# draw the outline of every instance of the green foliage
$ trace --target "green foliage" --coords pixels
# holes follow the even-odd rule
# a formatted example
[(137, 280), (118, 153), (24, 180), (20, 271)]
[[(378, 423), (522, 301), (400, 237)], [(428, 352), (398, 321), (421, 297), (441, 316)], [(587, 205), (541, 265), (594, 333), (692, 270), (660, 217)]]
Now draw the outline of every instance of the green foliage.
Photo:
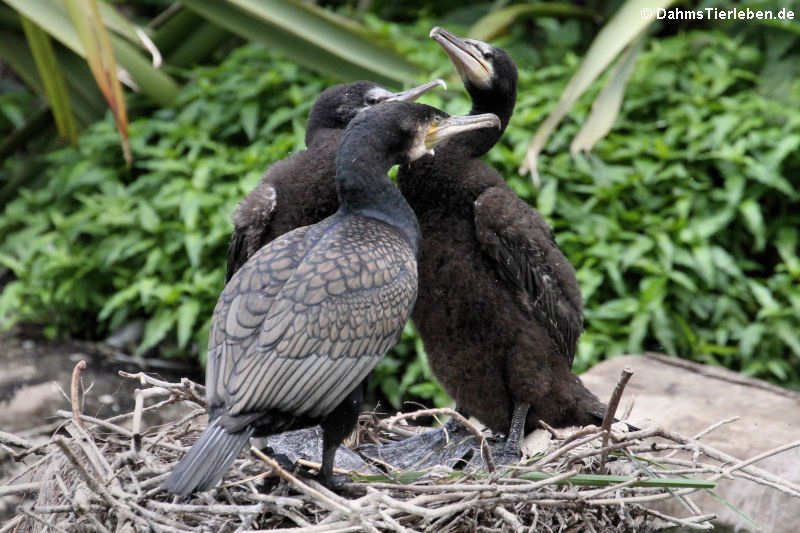
[[(632, 77), (616, 127), (591, 156), (572, 159), (567, 146), (586, 116), (600, 81), (581, 99), (540, 156), (541, 190), (516, 173), (534, 130), (556, 103), (579, 60), (571, 53), (542, 67), (537, 55), (521, 56), (518, 108), (504, 139), (487, 157), (519, 195), (538, 207), (553, 225), (559, 243), (576, 268), (585, 299), (586, 325), (576, 360), (578, 371), (617, 353), (656, 350), (720, 364), (781, 383), (800, 386), (800, 204), (795, 177), (800, 169), (800, 83), (781, 88), (781, 100), (753, 74), (762, 67), (764, 55), (747, 41), (711, 32), (695, 32), (648, 42)], [(27, 318), (96, 337), (135, 317), (148, 318), (142, 351), (157, 344), (167, 353), (204, 352), (209, 318), (223, 282), (231, 214), (237, 202), (251, 190), (269, 164), (302, 147), (305, 118), (315, 95), (332, 82), (250, 46), (237, 51), (220, 67), (196, 69), (176, 105), (130, 123), (135, 165), (126, 171), (110, 119), (94, 125), (82, 136), (81, 146), (47, 154), (47, 186), (24, 191), (0, 213), (0, 262), (17, 276), (0, 294), (0, 323)], [(433, 382), (416, 333), (408, 326), (399, 345), (376, 369), (373, 387), (396, 409), (407, 399), (443, 406), (448, 398)], [(426, 38), (431, 22), (401, 27), (369, 18), (366, 23), (433, 76), (449, 75), (453, 69), (437, 46)], [(447, 94), (432, 92), (423, 100), (457, 114), (469, 110), (469, 100), (455, 81)], [(501, 43), (514, 51), (524, 45), (513, 35)]]
[(34, 94), (21, 85), (12, 80), (0, 79), (0, 135), (5, 139), (14, 129), (22, 127), (26, 119), (36, 108), (36, 98)]
[(267, 165), (302, 147), (305, 116), (315, 96), (330, 82), (290, 63), (276, 60), (256, 46), (238, 49), (226, 63), (217, 68), (195, 69), (192, 82), (182, 91), (176, 105), (131, 123), (130, 130), (135, 163), (131, 171), (126, 170), (118, 145), (118, 138), (110, 119), (95, 124), (82, 135), (80, 146), (47, 154), (47, 185), (35, 190), (22, 190), (0, 215), (0, 233), (8, 236), (0, 245), (0, 264), (12, 270), (17, 279), (8, 284), (0, 297), (0, 323), (24, 318), (46, 323), (51, 329), (68, 329), (82, 335), (99, 336), (137, 316), (148, 316), (141, 352), (169, 339), (167, 345), (185, 349), (191, 341), (205, 347), (209, 317), (224, 280), (224, 268), (231, 226), (230, 216), (236, 204), (257, 182)]
[[(582, 337), (576, 364), (580, 370), (617, 353), (657, 350), (718, 364), (776, 381), (800, 385), (800, 265), (798, 242), (800, 227), (800, 193), (791, 179), (800, 169), (800, 84), (796, 80), (786, 102), (761, 95), (768, 91), (752, 73), (763, 60), (758, 49), (718, 33), (696, 32), (651, 42), (631, 80), (616, 130), (596, 147), (593, 155), (573, 160), (567, 153), (568, 142), (587, 113), (586, 106), (573, 112), (574, 123), (559, 130), (540, 166), (545, 184), (536, 195), (526, 180), (514, 176), (510, 184), (553, 221), (559, 243), (578, 270), (586, 308), (586, 331)], [(541, 106), (552, 106), (560, 90), (549, 81), (561, 74), (559, 66), (547, 72), (523, 72), (521, 86), (539, 88), (520, 95), (519, 112), (505, 138), (511, 143), (492, 152), (490, 159), (512, 176), (528, 133), (541, 117)]]

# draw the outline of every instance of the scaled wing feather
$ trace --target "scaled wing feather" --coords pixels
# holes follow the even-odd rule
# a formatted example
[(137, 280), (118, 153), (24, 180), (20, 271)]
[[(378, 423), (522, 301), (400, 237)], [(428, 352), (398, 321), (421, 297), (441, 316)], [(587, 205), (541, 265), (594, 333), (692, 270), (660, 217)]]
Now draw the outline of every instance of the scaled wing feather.
[[(302, 237), (306, 244), (303, 253), (274, 251), (272, 243), (253, 256), (226, 288), (222, 297), (227, 303), (217, 310), (212, 328), (215, 345), (209, 351), (209, 361), (220, 359), (214, 366), (214, 393), (232, 415), (271, 410), (315, 417), (326, 415), (371, 371), (380, 359), (396, 342), (407, 320), (416, 297), (416, 262), (412, 251), (398, 231), (375, 221), (355, 217), (319, 233), (316, 229)], [(247, 276), (260, 277), (259, 284)], [(273, 242), (286, 240), (286, 235)]]

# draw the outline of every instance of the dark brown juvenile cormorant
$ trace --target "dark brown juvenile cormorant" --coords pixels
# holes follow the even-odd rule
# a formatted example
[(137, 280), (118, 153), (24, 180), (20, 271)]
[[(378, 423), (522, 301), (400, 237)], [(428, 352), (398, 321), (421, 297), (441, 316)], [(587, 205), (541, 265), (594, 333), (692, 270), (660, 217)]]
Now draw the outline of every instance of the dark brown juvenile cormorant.
[(215, 309), (210, 334), (206, 372), (209, 425), (166, 481), (162, 488), (183, 496), (215, 486), (252, 435), (264, 436), (319, 423), (323, 430), (322, 480), (330, 485), (335, 450), (355, 426), (364, 390), (358, 385), (399, 338), (416, 298), (419, 228), (413, 212), (386, 174), (393, 163), (413, 161), (456, 133), (500, 124), (495, 115), (450, 117), (434, 108), (418, 104), (393, 102), (376, 105), (357, 116), (346, 129), (337, 153), (335, 182), (340, 206), (336, 213), (316, 224), (295, 229), (262, 247), (235, 273), (222, 292)]
[(226, 281), (261, 247), (281, 235), (298, 227), (313, 224), (334, 213), (338, 207), (334, 178), (335, 172), (335, 155), (345, 128), (360, 110), (384, 101), (414, 101), (430, 89), (445, 84), (440, 79), (398, 93), (392, 93), (370, 81), (360, 81), (330, 87), (320, 94), (310, 111), (306, 128), (306, 149), (271, 165), (259, 183), (240, 204), (233, 216), (234, 227), (229, 248)]
[(459, 407), (494, 431), (509, 434), (502, 460), (518, 457), (520, 438), (525, 428), (533, 430), (539, 418), (554, 426), (601, 422), (604, 406), (571, 371), (577, 341), (583, 327), (582, 301), (574, 270), (555, 242), (553, 233), (539, 213), (517, 197), (497, 172), (479, 159), (498, 141), (513, 112), (516, 96), (517, 70), (507, 52), (479, 41), (460, 38), (440, 28), (434, 28), (430, 34), (450, 56), (473, 102), (472, 113), (492, 112), (500, 118), (503, 129), (477, 130), (456, 138), (437, 149), (434, 157), (424, 157), (398, 172), (398, 186), (418, 216), (423, 238), (419, 266), (419, 296), (412, 317), (424, 343), (432, 371)]

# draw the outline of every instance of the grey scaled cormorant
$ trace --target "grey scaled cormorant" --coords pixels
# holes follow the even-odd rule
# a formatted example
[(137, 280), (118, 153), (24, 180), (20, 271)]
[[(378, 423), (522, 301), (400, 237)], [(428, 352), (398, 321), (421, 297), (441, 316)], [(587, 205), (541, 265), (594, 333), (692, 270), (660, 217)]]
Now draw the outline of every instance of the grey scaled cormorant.
[(495, 169), (478, 159), (498, 141), (511, 116), (516, 98), (517, 70), (507, 52), (480, 41), (460, 38), (438, 27), (430, 34), (447, 52), (463, 80), (473, 104), (472, 113), (492, 112), (500, 118), (503, 129), (477, 130), (451, 140), (436, 151), (435, 156), (422, 158), (398, 172), (398, 186), (418, 216), (423, 237), (419, 267), (419, 297), (412, 316), (424, 344), (433, 373), (460, 408), (496, 432), (509, 435), (499, 455), (507, 462), (519, 457), (521, 435), (535, 428), (539, 419), (555, 426), (601, 422), (605, 407), (570, 370), (583, 324), (582, 301), (574, 269), (555, 243), (552, 231), (539, 213), (516, 196)]
[(346, 128), (337, 152), (335, 182), (340, 207), (333, 215), (313, 225), (296, 228), (262, 247), (234, 274), (218, 299), (211, 325), (206, 372), (209, 425), (162, 486), (181, 497), (216, 486), (251, 436), (263, 436), (318, 424), (323, 428), (322, 481), (330, 485), (336, 448), (355, 426), (364, 391), (359, 384), (396, 342), (410, 314), (417, 295), (417, 257), (420, 235), (415, 215), (385, 172), (396, 163), (407, 163), (431, 151), (434, 146), (459, 133), (482, 127), (500, 127), (495, 115), (451, 117), (434, 108), (418, 104), (393, 102), (380, 104), (363, 111)]
[(335, 172), (335, 155), (345, 128), (360, 110), (384, 101), (414, 101), (430, 89), (445, 84), (440, 80), (435, 80), (403, 92), (393, 93), (369, 81), (360, 81), (330, 87), (321, 93), (312, 107), (307, 122), (305, 139), (307, 148), (271, 165), (259, 183), (240, 204), (233, 216), (234, 227), (229, 248), (226, 281), (261, 247), (281, 235), (298, 227), (315, 223), (334, 213), (338, 207), (334, 178)]

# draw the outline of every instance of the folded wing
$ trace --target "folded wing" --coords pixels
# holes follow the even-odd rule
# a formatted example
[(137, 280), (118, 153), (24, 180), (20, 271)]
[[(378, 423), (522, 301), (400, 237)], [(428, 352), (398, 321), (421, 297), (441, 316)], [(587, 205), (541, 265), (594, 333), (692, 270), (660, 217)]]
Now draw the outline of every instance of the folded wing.
[(274, 410), (299, 416), (320, 417), (332, 411), (356, 385), (361, 382), (399, 337), (416, 298), (416, 260), (406, 241), (396, 230), (371, 219), (351, 218), (344, 221), (292, 231), (258, 251), (229, 282), (219, 300), (213, 321), (207, 368), (208, 405), (224, 405), (228, 415), (233, 417)]
[(583, 328), (582, 303), (574, 269), (556, 244), (551, 230), (540, 214), (515, 195), (510, 189), (503, 187), (491, 187), (482, 193), (475, 202), (475, 221), (477, 237), (486, 253), (495, 260), (500, 276), (519, 290), (522, 303), (547, 330), (561, 354), (572, 366), (578, 338)]

